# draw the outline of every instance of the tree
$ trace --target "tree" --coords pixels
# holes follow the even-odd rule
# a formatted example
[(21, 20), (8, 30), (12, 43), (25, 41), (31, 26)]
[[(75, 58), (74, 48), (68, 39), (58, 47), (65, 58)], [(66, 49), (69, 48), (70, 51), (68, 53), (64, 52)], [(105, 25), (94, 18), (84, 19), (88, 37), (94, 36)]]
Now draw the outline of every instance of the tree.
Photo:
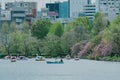
[(10, 55), (9, 50), (10, 44), (9, 39), (10, 27), (9, 28), (8, 23), (4, 22), (2, 25), (1, 30), (0, 28), (0, 33), (1, 39), (0, 39), (2, 44), (3, 44), (5, 48), (5, 52), (9, 55)]
[(59, 37), (61, 37), (63, 34), (64, 30), (63, 25), (59, 22), (57, 22), (53, 24), (50, 29), (48, 34), (51, 35), (55, 35)]
[(78, 18), (72, 22), (69, 23), (65, 28), (65, 32), (68, 32), (74, 28), (74, 27), (79, 26), (83, 26), (87, 31), (88, 32), (92, 31), (91, 30), (90, 22), (87, 17), (80, 17)]
[(38, 39), (42, 39), (48, 34), (50, 26), (51, 26), (51, 22), (47, 20), (37, 20), (39, 21), (35, 22), (35, 25), (34, 23), (31, 30), (32, 36), (34, 36), (38, 38)]
[(108, 21), (105, 19), (104, 15), (100, 13), (96, 13), (95, 16), (93, 30), (92, 28), (93, 35), (95, 35), (100, 34), (98, 33), (105, 29), (108, 25)]
[(24, 53), (23, 50), (23, 42), (25, 38), (26, 40), (27, 35), (22, 33), (20, 32), (22, 31), (16, 31), (18, 32), (14, 32), (10, 34), (10, 39), (11, 45), (10, 50), (13, 55), (19, 54), (19, 55)]
[(120, 56), (120, 35), (119, 37), (120, 33), (120, 15), (118, 16), (117, 17), (110, 25), (110, 26), (101, 31), (101, 33), (100, 33), (93, 38), (91, 42), (92, 58), (96, 58), (96, 56), (101, 56), (99, 57), (107, 56), (111, 56), (111, 57), (116, 55), (119, 56)]
[(15, 32), (19, 29), (18, 28), (15, 22), (11, 22), (10, 25), (10, 33)]
[(79, 43), (77, 43), (74, 45), (73, 46), (71, 49), (71, 55), (74, 56), (78, 56), (79, 51), (81, 50), (81, 46), (80, 45), (82, 44)]
[(74, 34), (73, 35), (72, 31), (65, 33), (61, 38), (61, 48), (63, 52), (63, 53), (67, 55), (68, 53), (70, 56), (71, 52), (71, 48), (76, 42)]
[(70, 31), (64, 34), (61, 38), (61, 43), (62, 49), (64, 53), (71, 54), (71, 49), (75, 44), (80, 42), (83, 41), (88, 41), (90, 38), (90, 36), (86, 30), (85, 27), (81, 26), (77, 26), (75, 27)]
[(23, 55), (28, 56), (32, 56), (38, 54), (38, 47), (37, 49), (38, 44), (38, 40), (35, 38), (30, 36), (30, 37), (26, 34), (27, 35), (23, 37), (25, 37), (23, 40), (23, 51), (25, 54)]
[(23, 22), (22, 26), (22, 30), (24, 33), (28, 33), (29, 35), (30, 27), (28, 23), (29, 22), (24, 21), (26, 22)]
[(50, 35), (46, 37), (45, 45), (44, 48), (45, 52), (43, 52), (52, 57), (62, 56), (62, 52), (60, 42), (60, 38), (58, 36), (52, 35)]

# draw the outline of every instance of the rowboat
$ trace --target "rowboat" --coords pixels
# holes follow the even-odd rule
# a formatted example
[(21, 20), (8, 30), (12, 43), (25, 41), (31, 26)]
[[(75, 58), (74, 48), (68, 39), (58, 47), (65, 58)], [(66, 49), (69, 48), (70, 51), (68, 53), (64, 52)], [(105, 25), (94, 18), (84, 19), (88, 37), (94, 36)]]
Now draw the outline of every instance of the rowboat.
[(37, 61), (45, 61), (45, 58), (41, 56), (38, 56), (34, 59)]
[(68, 54), (66, 57), (67, 60), (70, 60), (71, 58)]
[(16, 57), (14, 56), (11, 57), (11, 62), (16, 62)]
[(80, 57), (76, 56), (75, 55), (74, 60), (79, 60), (79, 58)]
[(46, 61), (47, 64), (63, 64), (65, 62), (57, 61)]

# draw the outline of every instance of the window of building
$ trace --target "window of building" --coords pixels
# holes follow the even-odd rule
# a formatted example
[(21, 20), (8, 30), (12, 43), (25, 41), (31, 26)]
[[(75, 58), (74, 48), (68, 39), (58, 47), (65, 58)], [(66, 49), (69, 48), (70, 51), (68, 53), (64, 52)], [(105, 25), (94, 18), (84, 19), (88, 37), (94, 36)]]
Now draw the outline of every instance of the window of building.
[(116, 13), (116, 15), (119, 15), (119, 13)]
[(106, 5), (106, 3), (102, 3), (105, 5)]
[(25, 3), (24, 6), (27, 7), (28, 5), (29, 4)]

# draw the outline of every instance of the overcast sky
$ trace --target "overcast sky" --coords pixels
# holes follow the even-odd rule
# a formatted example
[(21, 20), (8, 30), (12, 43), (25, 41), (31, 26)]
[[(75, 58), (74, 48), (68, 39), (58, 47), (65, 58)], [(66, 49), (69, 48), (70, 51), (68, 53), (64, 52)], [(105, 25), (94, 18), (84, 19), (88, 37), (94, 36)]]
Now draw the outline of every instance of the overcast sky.
[[(44, 7), (45, 7), (45, 3), (49, 3), (52, 2), (52, 3), (56, 1), (62, 1), (60, 2), (67, 1), (69, 0), (0, 0), (0, 1), (2, 4), (3, 7), (4, 5), (4, 3), (7, 2), (20, 1), (30, 1), (34, 2), (32, 1), (37, 2), (37, 4), (38, 6), (37, 5), (38, 10), (39, 10)], [(94, 1), (96, 0), (92, 0)]]

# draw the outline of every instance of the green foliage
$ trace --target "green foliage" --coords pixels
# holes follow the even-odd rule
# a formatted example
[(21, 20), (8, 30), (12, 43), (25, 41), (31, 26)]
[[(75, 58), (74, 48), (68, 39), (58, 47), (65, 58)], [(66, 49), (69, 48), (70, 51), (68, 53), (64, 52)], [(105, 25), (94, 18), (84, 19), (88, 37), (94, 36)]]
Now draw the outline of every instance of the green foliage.
[(0, 32), (5, 35), (9, 34), (10, 30), (10, 28), (7, 22), (4, 22), (2, 25)]
[(24, 40), (23, 43), (23, 52), (25, 56), (32, 56), (38, 54), (39, 54), (37, 46), (38, 44), (38, 40), (36, 38), (27, 36), (26, 37), (26, 38), (22, 40)]
[(22, 27), (22, 31), (25, 33), (29, 33), (30, 27), (28, 23), (29, 22), (23, 22)]
[[(29, 26), (25, 21), (22, 25), (16, 25), (13, 21), (10, 25), (7, 23), (3, 23), (3, 24), (0, 30), (0, 56), (4, 57), (7, 53), (7, 55), (13, 54), (14, 55), (20, 54), (19, 55), (31, 56), (35, 56), (36, 54), (41, 55), (53, 57), (69, 55), (71, 54), (71, 52), (76, 55), (79, 53), (83, 56), (82, 54), (86, 53), (85, 54), (84, 56), (90, 59), (101, 60), (120, 61), (120, 57), (119, 59), (120, 53), (120, 14), (108, 27), (108, 22), (104, 17), (104, 15), (100, 13), (96, 13), (95, 17), (94, 22), (89, 23), (91, 22), (85, 17), (80, 17), (77, 19), (69, 23), (67, 26), (63, 27), (63, 26), (60, 22), (56, 22), (52, 24), (50, 21), (46, 20), (39, 20), (35, 22), (31, 28)], [(92, 33), (92, 38), (91, 36)]]
[(42, 39), (48, 34), (50, 26), (51, 26), (51, 22), (47, 20), (39, 20), (34, 24), (33, 25), (31, 31), (32, 35), (38, 38), (38, 39)]
[(18, 53), (16, 54), (23, 53), (22, 50), (23, 52), (23, 42), (25, 38), (26, 40), (27, 35), (22, 33), (20, 31), (18, 32), (11, 33), (10, 38), (11, 36), (11, 49), (12, 53)]
[(100, 34), (98, 33), (105, 29), (108, 25), (108, 21), (105, 19), (104, 15), (100, 13), (96, 13), (95, 15), (94, 24), (92, 31), (93, 33), (91, 34), (95, 35)]
[(10, 25), (10, 32), (16, 32), (18, 29), (18, 27), (15, 22), (11, 22)]
[(116, 16), (115, 20), (113, 20), (111, 24), (114, 25), (120, 25), (120, 15)]
[(5, 48), (3, 44), (1, 42), (0, 44), (0, 53), (5, 53)]
[(59, 22), (57, 22), (53, 24), (50, 29), (48, 34), (51, 35), (55, 35), (59, 37), (61, 37), (62, 36), (64, 32), (64, 28), (62, 24)]
[(111, 54), (112, 55), (116, 55), (114, 54), (120, 55), (120, 35), (119, 37), (120, 33), (120, 21), (119, 23), (120, 19), (120, 14), (111, 24), (109, 28), (105, 30), (104, 29), (103, 35), (103, 39), (107, 40), (110, 44), (111, 42), (113, 47)]
[(76, 22), (76, 26), (81, 26), (85, 27), (86, 30), (89, 31), (91, 30), (90, 23), (87, 17), (80, 17), (78, 18), (77, 18)]
[(91, 48), (92, 48), (98, 45), (99, 44), (100, 44), (102, 37), (102, 35), (100, 34), (98, 35), (97, 35), (91, 39)]
[(60, 43), (61, 45), (60, 38), (58, 36), (50, 35), (52, 36), (48, 36), (46, 37), (45, 48), (45, 53), (50, 56), (57, 57), (58, 56), (62, 56), (61, 46)]
[(74, 21), (69, 23), (65, 28), (65, 32), (68, 32), (72, 29), (77, 26), (83, 26), (86, 30), (88, 32), (92, 31), (91, 30), (90, 23), (87, 17), (80, 17), (78, 18)]
[(115, 55), (115, 56), (112, 57), (110, 56), (103, 57), (102, 60), (109, 61), (115, 61), (120, 62), (120, 57), (119, 57)]
[(66, 54), (71, 54), (71, 47), (76, 43), (75, 39), (75, 35), (74, 37), (73, 33), (70, 32), (72, 31), (65, 33), (61, 38), (61, 45), (62, 51)]
[(11, 31), (9, 30), (11, 30), (8, 24), (9, 23), (4, 22), (2, 25), (2, 26), (0, 30), (0, 39), (1, 37), (0, 41), (3, 46), (4, 46), (5, 50), (5, 51), (9, 56), (9, 45), (10, 47), (9, 41), (10, 37), (9, 39), (9, 34)]
[(95, 54), (90, 54), (86, 57), (89, 59), (94, 60), (100, 60), (100, 56), (97, 54), (93, 55)]

